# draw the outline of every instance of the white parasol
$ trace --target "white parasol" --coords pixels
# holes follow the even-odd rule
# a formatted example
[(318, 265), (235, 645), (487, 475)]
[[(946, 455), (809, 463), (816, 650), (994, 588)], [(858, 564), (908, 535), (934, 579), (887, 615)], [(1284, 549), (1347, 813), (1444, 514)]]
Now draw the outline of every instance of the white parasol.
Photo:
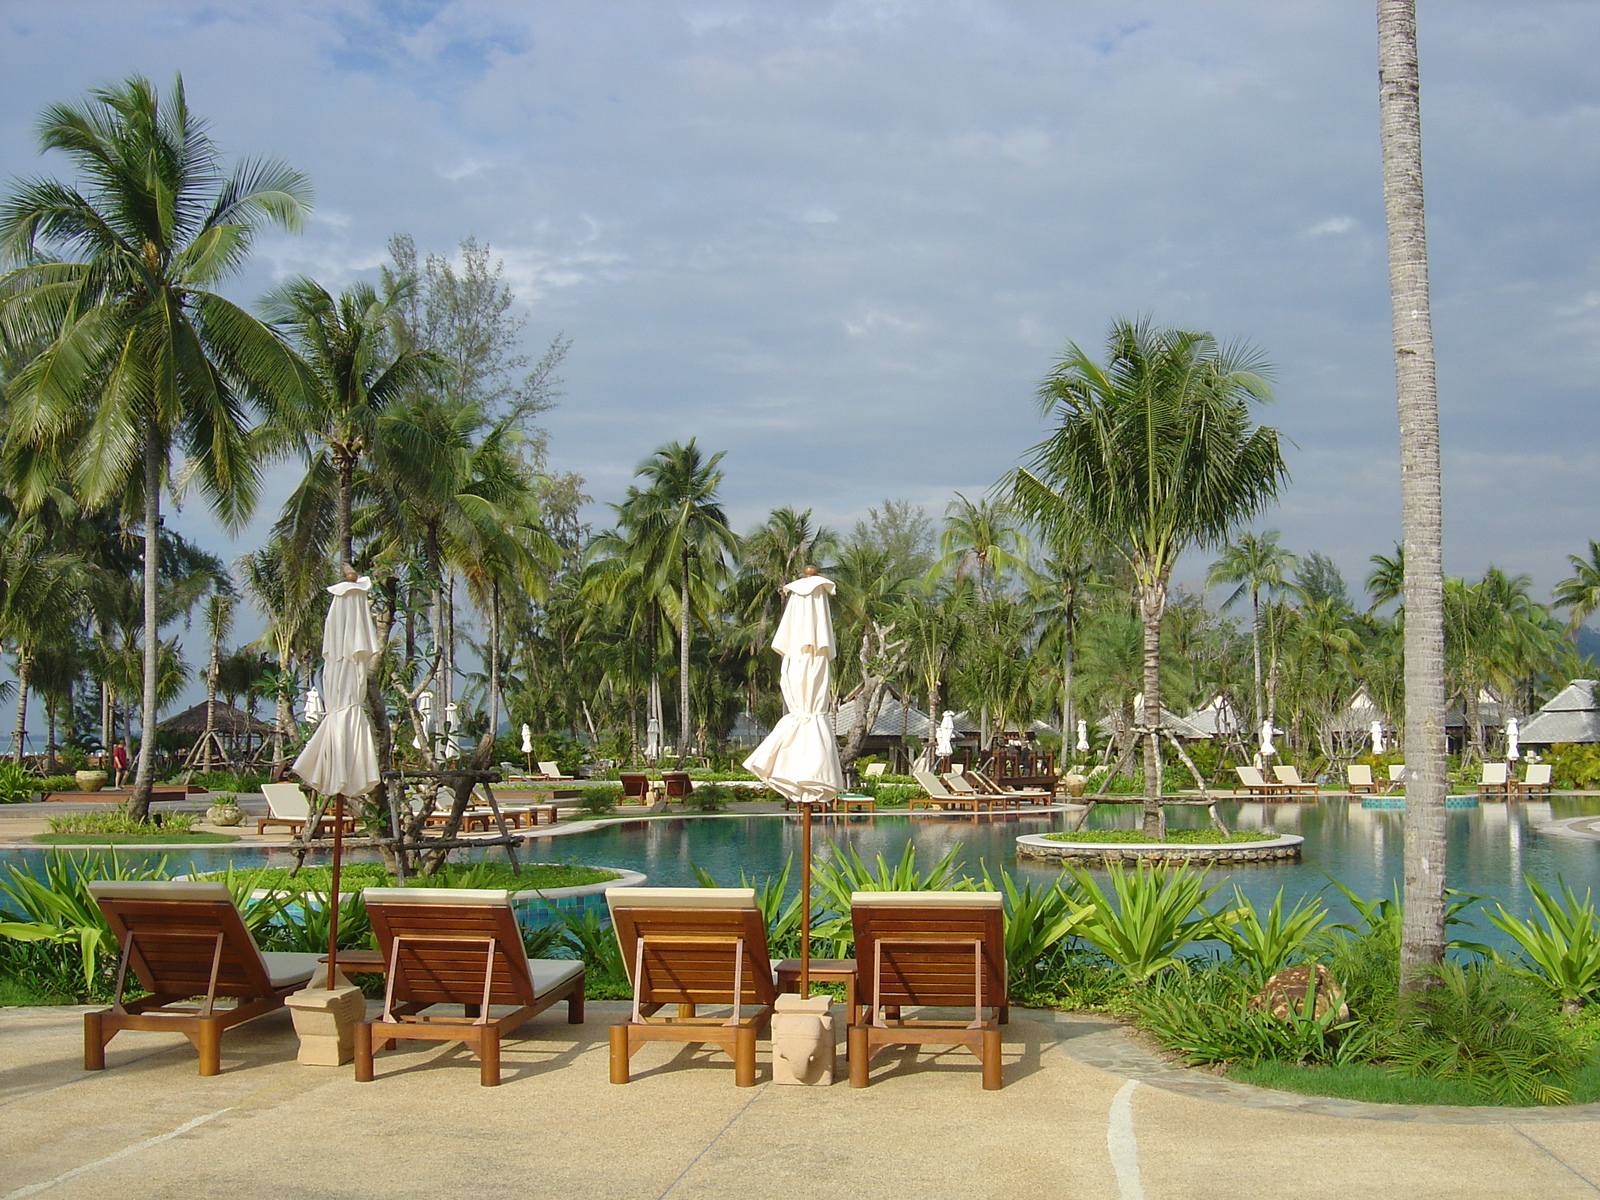
[(530, 754), (533, 749), (531, 738), (531, 729), (529, 725), (525, 723), (521, 725), (521, 741), (520, 750), (525, 754)]
[(652, 716), (647, 720), (646, 735), (645, 756), (647, 760), (654, 761), (660, 757), (661, 751), (661, 739), (660, 722), (656, 717)]
[(328, 982), (332, 986), (336, 970), (340, 864), (344, 798), (364, 795), (381, 781), (372, 730), (364, 707), (370, 662), (382, 650), (368, 604), (371, 579), (349, 573), (346, 580), (326, 589), (333, 597), (324, 623), (322, 676), (328, 710), (291, 768), (307, 784), (322, 795), (335, 797), (334, 846), (329, 903), (329, 947)]
[(1381, 721), (1375, 720), (1371, 724), (1372, 747), (1374, 755), (1384, 753), (1384, 734)]
[(1088, 738), (1086, 720), (1080, 718), (1077, 722), (1077, 739), (1076, 748), (1079, 753), (1087, 753), (1091, 748)]
[(1506, 756), (1509, 761), (1515, 761), (1521, 757), (1519, 742), (1520, 738), (1520, 728), (1518, 719), (1513, 717), (1508, 721), (1507, 736), (1507, 747)]
[(315, 685), (307, 688), (303, 703), (303, 717), (306, 722), (313, 725), (317, 724), (325, 714), (326, 710), (319, 692)]
[(936, 743), (935, 750), (937, 758), (948, 758), (952, 755), (955, 730), (954, 723), (954, 712), (946, 710), (936, 731)]
[(783, 586), (789, 597), (771, 645), (783, 658), (779, 683), (785, 704), (785, 715), (742, 765), (775, 790), (801, 806), (802, 854), (800, 957), (802, 998), (809, 996), (810, 945), (809, 940), (812, 805), (831, 802), (844, 787), (835, 732), (829, 710), (831, 661), (836, 651), (828, 600), (836, 586), (808, 565), (804, 577)]
[(1264, 720), (1261, 727), (1260, 736), (1261, 741), (1260, 752), (1264, 758), (1270, 758), (1277, 753), (1272, 741), (1274, 728), (1270, 721)]

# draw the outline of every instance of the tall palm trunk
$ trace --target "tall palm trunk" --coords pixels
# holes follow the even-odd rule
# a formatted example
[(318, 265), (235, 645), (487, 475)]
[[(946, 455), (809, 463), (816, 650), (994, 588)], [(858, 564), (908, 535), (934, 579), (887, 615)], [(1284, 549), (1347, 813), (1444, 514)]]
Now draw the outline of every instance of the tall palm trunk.
[(689, 638), (689, 556), (686, 549), (682, 556), (682, 574), (680, 592), (679, 638), (680, 646), (680, 696), (678, 764), (681, 769), (687, 755), (691, 728), (690, 707), (689, 664), (690, 653)]
[(337, 566), (341, 568), (353, 562), (353, 539), (351, 513), (354, 469), (356, 464), (356, 457), (343, 448), (336, 448), (333, 453), (337, 472), (336, 537), (340, 557)]
[(1400, 952), (1401, 990), (1414, 993), (1430, 986), (1443, 959), (1445, 944), (1445, 713), (1440, 450), (1425, 227), (1415, 0), (1380, 0), (1377, 5), (1382, 159), (1387, 226), (1401, 468), (1404, 563), (1404, 644), (1406, 792), (1404, 908)]
[(1261, 621), (1259, 605), (1259, 590), (1253, 587), (1251, 591), (1252, 619), (1252, 642), (1254, 693), (1254, 709), (1255, 725), (1258, 730), (1264, 718), (1263, 678), (1261, 650)]
[(148, 817), (151, 790), (157, 709), (159, 638), (158, 598), (161, 460), (160, 430), (151, 418), (145, 428), (143, 599), (143, 669), (140, 740), (133, 790), (127, 805), (130, 816), (141, 821)]
[(1161, 783), (1160, 727), (1162, 714), (1160, 684), (1160, 632), (1165, 602), (1165, 586), (1159, 580), (1140, 587), (1140, 605), (1144, 631), (1143, 644), (1143, 672), (1144, 722), (1147, 728), (1144, 737), (1144, 793), (1143, 832), (1158, 839), (1164, 835), (1164, 811), (1161, 801)]
[(16, 667), (17, 683), (17, 705), (13, 741), (13, 759), (19, 765), (23, 762), (26, 731), (26, 712), (29, 689), (29, 676), (31, 668), (31, 658), (25, 649), (18, 647)]

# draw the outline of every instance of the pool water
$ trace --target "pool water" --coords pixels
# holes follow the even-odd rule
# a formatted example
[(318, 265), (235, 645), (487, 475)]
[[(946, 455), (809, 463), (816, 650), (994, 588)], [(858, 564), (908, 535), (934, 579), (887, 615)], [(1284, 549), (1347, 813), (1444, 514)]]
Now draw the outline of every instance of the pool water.
[[(1402, 874), (1404, 811), (1362, 808), (1360, 801), (1325, 797), (1313, 805), (1219, 802), (1219, 813), (1230, 828), (1302, 835), (1305, 840), (1302, 862), (1253, 864), (1214, 869), (1211, 880), (1223, 884), (1212, 904), (1230, 896), (1234, 885), (1261, 908), (1282, 888), (1288, 904), (1310, 893), (1320, 893), (1337, 921), (1356, 915), (1328, 879), (1334, 877), (1361, 896), (1387, 896)], [(655, 886), (693, 886), (697, 866), (723, 884), (738, 884), (741, 872), (756, 879), (780, 873), (788, 856), (798, 859), (800, 832), (796, 819), (770, 816), (708, 816), (614, 822), (595, 830), (539, 840), (526, 857), (627, 868), (644, 873)], [(1559, 875), (1579, 893), (1600, 885), (1600, 842), (1541, 833), (1534, 827), (1555, 819), (1600, 814), (1600, 798), (1557, 798), (1544, 803), (1492, 804), (1449, 811), (1447, 877), (1451, 887), (1484, 896), (1522, 916), (1530, 909), (1524, 874), (1552, 888)], [(1058, 866), (1016, 859), (1015, 837), (1066, 829), (1063, 814), (1019, 814), (980, 819), (882, 814), (873, 817), (821, 818), (814, 825), (814, 845), (820, 858), (848, 845), (870, 863), (878, 854), (893, 863), (910, 841), (923, 868), (956, 846), (965, 873), (1047, 883), (1060, 876)], [(152, 862), (164, 857), (171, 873), (293, 863), (289, 852), (223, 846), (159, 852), (119, 851), (123, 861)], [(1135, 804), (1097, 807), (1088, 828), (1136, 828), (1140, 814)], [(17, 863), (37, 873), (44, 850), (0, 851), (0, 865)], [(1204, 826), (1204, 809), (1169, 809), (1169, 823), (1175, 827)], [(1505, 937), (1482, 920), (1460, 936), (1504, 945)]]

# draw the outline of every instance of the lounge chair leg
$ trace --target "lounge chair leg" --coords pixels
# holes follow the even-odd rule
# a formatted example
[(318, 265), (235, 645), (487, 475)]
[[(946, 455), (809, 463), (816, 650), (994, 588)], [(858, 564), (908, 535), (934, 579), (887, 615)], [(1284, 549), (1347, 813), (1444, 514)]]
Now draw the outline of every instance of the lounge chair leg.
[(372, 1027), (370, 1023), (362, 1022), (355, 1025), (353, 1046), (355, 1070), (355, 1079), (359, 1082), (371, 1082), (374, 1077)]
[(998, 1023), (1006, 1026), (1009, 1022), (1009, 1004), (1004, 1004), (998, 1007)]
[(869, 1081), (868, 1040), (867, 1031), (864, 1027), (852, 1025), (847, 1032), (847, 1051), (850, 1087), (863, 1088), (867, 1086)]
[(581, 980), (576, 990), (568, 999), (568, 1009), (567, 1020), (569, 1024), (583, 1024), (585, 1020), (585, 989), (584, 984)]
[(105, 1037), (103, 1017), (107, 1014), (103, 1011), (84, 1013), (84, 1070), (105, 1070), (105, 1046), (110, 1038)]
[(625, 1084), (629, 1082), (629, 1070), (630, 1048), (629, 1030), (627, 1024), (613, 1024), (609, 1030), (609, 1048), (610, 1082), (614, 1084)]
[(500, 1079), (500, 1033), (498, 1029), (486, 1028), (482, 1031), (477, 1049), (480, 1057), (480, 1082), (482, 1086), (489, 1087), (498, 1086)]
[(199, 1059), (199, 1075), (204, 1076), (213, 1076), (219, 1074), (221, 1069), (220, 1056), (222, 1027), (218, 1021), (207, 1019), (201, 1019), (198, 1024), (197, 1044)]
[(981, 1057), (982, 1063), (982, 1085), (985, 1090), (997, 1090), (1001, 1088), (1002, 1049), (1001, 1036), (999, 1029), (985, 1029), (982, 1033)]
[(735, 1063), (735, 1082), (738, 1087), (754, 1087), (757, 1081), (756, 1060), (756, 1030), (754, 1026), (736, 1028), (734, 1053)]

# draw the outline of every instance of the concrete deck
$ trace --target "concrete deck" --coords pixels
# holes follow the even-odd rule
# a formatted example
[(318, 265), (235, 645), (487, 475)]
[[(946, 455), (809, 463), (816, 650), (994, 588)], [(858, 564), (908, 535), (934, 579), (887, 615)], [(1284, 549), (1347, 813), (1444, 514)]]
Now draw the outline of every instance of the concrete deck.
[(983, 1200), (1360, 1198), (1594, 1197), (1600, 1194), (1600, 1126), (1591, 1121), (1367, 1119), (1313, 1112), (1264, 1092), (1242, 1101), (1227, 1088), (1189, 1095), (1137, 1070), (1138, 1052), (1116, 1050), (1124, 1035), (1093, 1019), (1017, 1011), (1007, 1033), (1004, 1089), (983, 1093), (975, 1060), (964, 1051), (880, 1056), (870, 1089), (774, 1087), (764, 1059), (758, 1087), (736, 1089), (729, 1059), (690, 1047), (647, 1045), (635, 1056), (635, 1082), (619, 1088), (606, 1082), (606, 1025), (626, 1012), (622, 1004), (591, 1003), (586, 1026), (566, 1026), (561, 1005), (540, 1016), (504, 1051), (502, 1087), (481, 1089), (475, 1064), (460, 1048), (413, 1043), (379, 1057), (376, 1081), (357, 1085), (351, 1068), (301, 1068), (287, 1014), (274, 1014), (225, 1036), (222, 1075), (203, 1080), (187, 1042), (173, 1034), (123, 1033), (109, 1046), (107, 1072), (81, 1071), (81, 1009), (0, 1009), (0, 1200), (42, 1195), (54, 1200), (300, 1197), (655, 1200), (829, 1200)]

